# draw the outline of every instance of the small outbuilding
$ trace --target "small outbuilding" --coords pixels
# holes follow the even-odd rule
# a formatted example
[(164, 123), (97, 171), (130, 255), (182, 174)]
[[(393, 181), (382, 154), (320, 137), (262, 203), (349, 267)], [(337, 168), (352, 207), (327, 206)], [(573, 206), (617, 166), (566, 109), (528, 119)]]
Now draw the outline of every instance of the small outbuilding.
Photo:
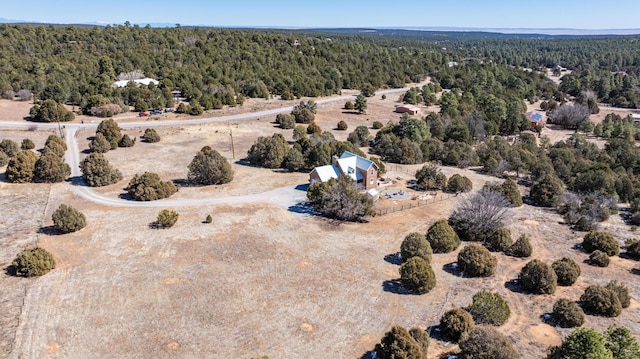
[(540, 126), (542, 128), (546, 127), (545, 126), (544, 117), (542, 114), (535, 112), (527, 112), (525, 115), (529, 121), (532, 129), (536, 127), (536, 126)]
[(395, 112), (398, 113), (407, 113), (410, 115), (416, 115), (420, 112), (420, 108), (417, 107), (412, 105), (399, 105), (395, 107)]

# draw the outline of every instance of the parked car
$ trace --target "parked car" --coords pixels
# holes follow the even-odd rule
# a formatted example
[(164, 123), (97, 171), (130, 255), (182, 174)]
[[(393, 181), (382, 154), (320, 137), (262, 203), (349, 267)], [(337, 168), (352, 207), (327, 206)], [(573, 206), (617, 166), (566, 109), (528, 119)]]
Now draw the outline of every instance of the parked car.
[(144, 117), (148, 116), (148, 113), (146, 112), (139, 112), (139, 117)]
[(165, 108), (164, 112), (168, 113), (171, 112), (175, 112), (175, 109), (171, 108)]
[(152, 110), (151, 113), (151, 115), (157, 115), (162, 114), (162, 111), (155, 109), (157, 110)]

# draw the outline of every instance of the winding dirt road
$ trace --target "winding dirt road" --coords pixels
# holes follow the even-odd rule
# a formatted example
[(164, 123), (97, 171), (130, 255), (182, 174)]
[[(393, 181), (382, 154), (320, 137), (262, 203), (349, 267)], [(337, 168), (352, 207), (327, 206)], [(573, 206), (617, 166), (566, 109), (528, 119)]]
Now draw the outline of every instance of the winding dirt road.
[[(186, 199), (167, 199), (145, 202), (102, 196), (84, 183), (79, 165), (80, 157), (80, 151), (76, 138), (78, 130), (96, 128), (99, 124), (64, 124), (65, 138), (68, 149), (64, 158), (71, 168), (71, 177), (79, 180), (70, 183), (74, 192), (86, 199), (98, 204), (116, 207), (163, 207), (170, 206), (177, 207), (219, 204), (269, 203), (286, 208), (288, 208), (306, 200), (306, 192), (295, 188), (298, 186), (287, 186), (264, 192), (249, 195), (218, 198)], [(120, 128), (179, 126), (197, 125), (238, 120), (246, 120), (264, 116), (269, 116), (292, 111), (294, 106), (233, 115), (190, 120), (174, 120), (164, 121), (119, 123)], [(29, 129), (34, 130), (58, 128), (58, 123), (0, 122), (0, 129)], [(356, 95), (344, 95), (315, 101), (318, 105), (351, 99)], [(377, 91), (375, 95), (391, 94), (405, 92), (411, 87), (406, 88)]]

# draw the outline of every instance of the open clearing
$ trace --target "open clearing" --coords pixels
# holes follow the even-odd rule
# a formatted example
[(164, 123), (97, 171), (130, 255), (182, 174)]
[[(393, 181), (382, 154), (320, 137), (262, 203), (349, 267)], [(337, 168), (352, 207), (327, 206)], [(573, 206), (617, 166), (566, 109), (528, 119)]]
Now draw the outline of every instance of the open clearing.
[[(404, 236), (413, 231), (424, 233), (434, 221), (448, 216), (461, 194), (421, 207), (373, 218), (369, 223), (336, 223), (316, 217), (297, 214), (278, 204), (253, 203), (179, 207), (180, 219), (173, 228), (161, 231), (148, 228), (159, 208), (121, 208), (98, 205), (76, 195), (67, 183), (13, 185), (0, 176), (0, 199), (5, 215), (0, 227), (3, 240), (0, 263), (4, 269), (23, 247), (37, 243), (56, 255), (59, 267), (43, 277), (31, 279), (0, 275), (1, 336), (0, 352), (11, 358), (153, 358), (249, 358), (266, 354), (272, 358), (358, 358), (372, 348), (393, 325), (429, 327), (438, 323), (441, 314), (452, 307), (469, 305), (473, 294), (482, 288), (498, 291), (508, 300), (513, 316), (499, 330), (513, 339), (523, 358), (542, 358), (548, 345), (559, 343), (569, 330), (558, 331), (540, 320), (558, 298), (578, 299), (588, 284), (604, 284), (615, 278), (629, 286), (633, 304), (616, 319), (588, 316), (585, 325), (601, 331), (611, 324), (627, 325), (635, 336), (640, 336), (638, 301), (640, 289), (634, 269), (638, 263), (615, 256), (607, 269), (585, 265), (586, 254), (573, 248), (584, 233), (573, 233), (553, 211), (526, 205), (514, 211), (509, 223), (514, 239), (522, 233), (531, 235), (535, 257), (550, 263), (564, 256), (575, 258), (584, 273), (573, 287), (561, 288), (552, 296), (534, 296), (512, 291), (506, 287), (528, 260), (499, 255), (496, 276), (478, 279), (462, 278), (443, 270), (456, 259), (457, 252), (435, 255), (432, 263), (438, 283), (433, 292), (420, 296), (402, 294), (396, 284), (399, 266), (384, 259), (397, 252)], [(185, 179), (187, 165), (201, 146), (210, 145), (232, 161), (236, 176), (232, 183), (222, 186), (183, 188), (170, 199), (240, 196), (305, 183), (308, 176), (250, 167), (239, 162), (257, 136), (281, 132), (290, 140), (291, 132), (274, 128), (273, 117), (256, 120), (158, 128), (163, 141), (155, 144), (142, 143), (107, 153), (110, 162), (124, 173), (125, 180), (96, 192), (116, 199), (133, 175), (150, 169), (166, 180)], [(342, 140), (358, 125), (400, 118), (392, 112), (395, 95), (383, 100), (370, 97), (367, 115), (344, 114), (341, 102), (319, 105), (318, 125), (331, 131), (339, 120), (346, 120), (350, 130), (333, 132)], [(60, 203), (72, 204), (87, 216), (89, 227), (69, 235), (50, 235), (51, 214)], [(393, 187), (409, 191), (405, 184), (419, 166), (392, 166), (385, 177), (397, 179)], [(636, 235), (616, 215), (602, 225), (621, 241)], [(32, 138), (40, 149), (48, 133), (3, 130), (1, 138)], [(495, 179), (475, 172), (443, 167), (444, 174), (460, 173), (470, 177), (476, 189)], [(429, 359), (454, 348), (452, 344), (431, 340)], [(90, 130), (78, 132), (80, 150), (87, 148)], [(235, 162), (230, 146), (229, 129), (234, 132)], [(214, 218), (212, 225), (201, 223), (208, 213)], [(143, 128), (124, 131), (138, 137)]]

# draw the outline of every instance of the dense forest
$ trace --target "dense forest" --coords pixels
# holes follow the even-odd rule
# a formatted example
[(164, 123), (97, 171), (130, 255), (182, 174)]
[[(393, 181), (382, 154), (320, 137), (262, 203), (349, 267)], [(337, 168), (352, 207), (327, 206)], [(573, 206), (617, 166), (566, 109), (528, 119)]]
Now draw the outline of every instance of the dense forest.
[[(585, 91), (593, 91), (600, 101), (622, 107), (637, 108), (640, 104), (640, 54), (633, 51), (638, 37), (574, 38), (500, 36), (496, 34), (411, 32), (390, 33), (343, 31), (326, 32), (312, 31), (198, 28), (157, 28), (122, 25), (99, 27), (12, 25), (0, 25), (0, 65), (4, 69), (0, 76), (0, 93), (7, 97), (26, 89), (41, 100), (50, 99), (80, 107), (86, 113), (109, 104), (117, 105), (124, 111), (130, 106), (143, 110), (174, 105), (171, 91), (178, 89), (195, 107), (207, 110), (240, 103), (247, 97), (281, 96), (286, 99), (307, 96), (313, 97), (338, 93), (343, 89), (397, 87), (435, 75), (445, 88), (462, 86), (446, 65), (450, 62), (483, 62), (502, 67), (541, 69), (560, 65), (574, 72), (564, 77), (560, 90), (574, 97)], [(517, 87), (519, 99), (547, 98), (552, 94), (548, 86), (532, 85), (537, 79), (512, 71), (504, 83), (506, 90)], [(116, 79), (134, 79), (145, 75), (161, 81), (160, 86), (111, 88)], [(484, 83), (493, 80), (489, 77), (477, 79)]]
[[(32, 92), (40, 99), (53, 99), (75, 105), (88, 110), (97, 104), (111, 103), (133, 105), (142, 100), (152, 108), (162, 108), (172, 99), (171, 92), (177, 87), (188, 100), (198, 100), (206, 109), (235, 104), (239, 93), (244, 97), (267, 97), (271, 94), (286, 97), (319, 96), (339, 93), (343, 88), (360, 89), (364, 87), (402, 87), (405, 83), (424, 79), (427, 75), (449, 61), (448, 55), (435, 51), (429, 51), (431, 46), (425, 44), (405, 48), (392, 41), (350, 36), (309, 36), (302, 34), (248, 30), (231, 30), (207, 28), (145, 28), (124, 26), (87, 28), (19, 25), (0, 25), (0, 65), (3, 69), (0, 79), (1, 93), (26, 89)], [(123, 78), (136, 73), (160, 80), (161, 87), (112, 89), (112, 84), (118, 75)]]

